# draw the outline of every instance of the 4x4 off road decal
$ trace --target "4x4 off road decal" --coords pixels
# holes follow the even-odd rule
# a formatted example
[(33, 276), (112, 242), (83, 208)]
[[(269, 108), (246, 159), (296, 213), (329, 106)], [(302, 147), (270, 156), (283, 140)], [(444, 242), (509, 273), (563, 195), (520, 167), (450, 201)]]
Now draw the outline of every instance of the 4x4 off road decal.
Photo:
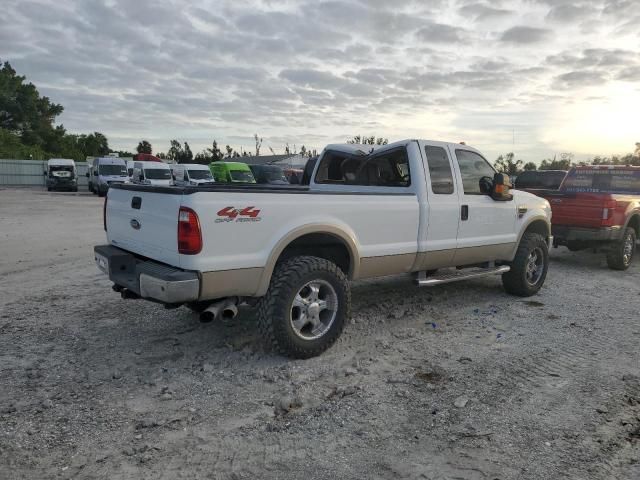
[(261, 220), (261, 217), (259, 217), (260, 211), (253, 206), (242, 208), (237, 208), (230, 206), (222, 209), (217, 212), (218, 217), (215, 221), (216, 223), (227, 222), (256, 222)]

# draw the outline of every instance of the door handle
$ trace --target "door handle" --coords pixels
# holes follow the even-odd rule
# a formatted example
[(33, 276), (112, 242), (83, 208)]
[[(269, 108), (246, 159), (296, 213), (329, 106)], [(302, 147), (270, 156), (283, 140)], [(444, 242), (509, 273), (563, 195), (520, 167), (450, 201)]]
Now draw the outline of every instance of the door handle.
[(468, 205), (462, 205), (461, 208), (461, 220), (464, 221), (468, 220), (469, 216), (469, 209)]

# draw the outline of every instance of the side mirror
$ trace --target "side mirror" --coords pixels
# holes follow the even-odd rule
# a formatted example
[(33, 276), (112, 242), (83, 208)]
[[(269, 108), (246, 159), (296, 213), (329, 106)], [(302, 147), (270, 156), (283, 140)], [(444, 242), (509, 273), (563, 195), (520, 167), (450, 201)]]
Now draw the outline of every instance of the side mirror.
[(483, 194), (487, 195), (491, 195), (493, 191), (494, 183), (492, 178), (487, 176), (484, 176), (480, 179), (479, 184), (480, 192)]
[(513, 195), (509, 192), (512, 187), (509, 176), (505, 174), (499, 173), (495, 173), (493, 181), (493, 188), (491, 194), (492, 198), (497, 201), (510, 201), (513, 199)]

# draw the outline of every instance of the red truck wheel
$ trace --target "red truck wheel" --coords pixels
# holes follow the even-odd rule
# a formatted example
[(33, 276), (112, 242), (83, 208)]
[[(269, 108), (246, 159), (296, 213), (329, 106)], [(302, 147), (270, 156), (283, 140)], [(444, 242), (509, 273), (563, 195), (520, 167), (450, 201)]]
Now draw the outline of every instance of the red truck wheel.
[(307, 256), (298, 256), (285, 261), (278, 265), (274, 271), (267, 294), (259, 302), (257, 312), (259, 328), (268, 346), (278, 353), (295, 358), (309, 358), (318, 355), (328, 349), (339, 337), (350, 315), (350, 288), (348, 280), (340, 268), (334, 263), (322, 258)]
[(607, 263), (610, 268), (616, 270), (627, 270), (631, 264), (635, 251), (637, 238), (635, 230), (631, 227), (627, 227), (621, 240), (615, 244), (607, 255)]

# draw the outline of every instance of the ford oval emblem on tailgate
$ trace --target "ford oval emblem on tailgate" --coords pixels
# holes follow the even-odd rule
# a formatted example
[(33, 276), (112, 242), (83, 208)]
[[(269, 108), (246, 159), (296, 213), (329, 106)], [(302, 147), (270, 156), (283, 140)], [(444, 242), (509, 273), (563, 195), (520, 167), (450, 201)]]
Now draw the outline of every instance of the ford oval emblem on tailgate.
[(139, 230), (141, 227), (141, 225), (139, 221), (135, 219), (132, 219), (130, 222), (131, 227), (137, 230)]

